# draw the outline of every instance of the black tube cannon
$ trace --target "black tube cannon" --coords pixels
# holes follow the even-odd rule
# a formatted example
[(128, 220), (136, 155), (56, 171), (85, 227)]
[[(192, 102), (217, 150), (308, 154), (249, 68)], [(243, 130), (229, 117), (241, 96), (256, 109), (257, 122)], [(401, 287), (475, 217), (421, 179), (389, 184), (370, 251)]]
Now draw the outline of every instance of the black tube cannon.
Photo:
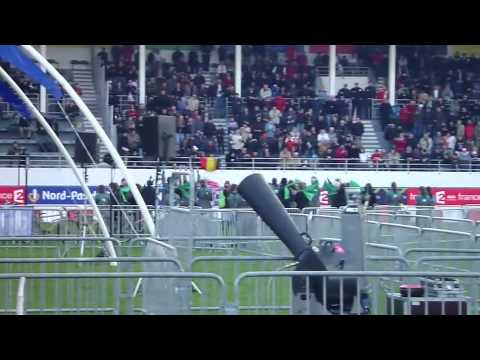
[[(328, 270), (321, 258), (317, 249), (308, 244), (300, 233), (292, 220), (278, 198), (265, 181), (262, 175), (258, 174), (252, 174), (245, 178), (240, 184), (238, 188), (239, 193), (278, 237), (292, 253), (298, 262), (296, 269), (298, 271), (326, 271)], [(327, 305), (323, 304), (324, 299), (323, 292), (323, 281), (324, 277), (316, 276), (310, 278), (310, 291), (315, 294), (315, 299), (331, 313), (336, 313), (340, 307), (340, 280), (333, 278), (326, 278), (326, 286), (327, 294), (326, 299)], [(343, 308), (345, 312), (349, 312), (352, 308), (354, 298), (357, 292), (356, 279), (348, 278), (343, 279)], [(306, 285), (304, 277), (294, 277), (292, 281), (294, 295), (305, 291)]]

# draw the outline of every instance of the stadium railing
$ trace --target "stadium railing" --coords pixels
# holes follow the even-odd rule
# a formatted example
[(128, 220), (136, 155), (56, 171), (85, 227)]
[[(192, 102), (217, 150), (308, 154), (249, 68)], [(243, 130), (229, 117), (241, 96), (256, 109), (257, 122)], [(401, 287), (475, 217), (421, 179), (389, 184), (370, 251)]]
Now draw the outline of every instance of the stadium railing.
[[(269, 158), (254, 158), (240, 159), (234, 162), (227, 161), (224, 156), (217, 157), (218, 169), (253, 170), (308, 170), (353, 171), (382, 171), (409, 172), (413, 171), (448, 172), (480, 172), (480, 159), (454, 164), (446, 164), (441, 160), (431, 160), (427, 162), (419, 162), (407, 160), (403, 160), (393, 163), (388, 160), (383, 160), (376, 162), (369, 160), (363, 161), (357, 158), (323, 159), (303, 157), (287, 159), (273, 157)], [(0, 167), (31, 168), (68, 168), (68, 164), (59, 153), (34, 153), (23, 155), (0, 155)], [(200, 158), (180, 157), (165, 162), (161, 162), (138, 156), (124, 156), (123, 159), (129, 168), (156, 169), (160, 163), (166, 169), (200, 169)], [(115, 168), (116, 166), (101, 162), (95, 165), (83, 164), (84, 168), (99, 167)]]

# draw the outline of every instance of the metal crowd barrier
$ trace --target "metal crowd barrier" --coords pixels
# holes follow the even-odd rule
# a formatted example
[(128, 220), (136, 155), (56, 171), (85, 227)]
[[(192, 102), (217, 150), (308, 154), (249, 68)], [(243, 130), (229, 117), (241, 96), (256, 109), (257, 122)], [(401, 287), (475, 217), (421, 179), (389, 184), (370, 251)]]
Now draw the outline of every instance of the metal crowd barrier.
[[(234, 285), (234, 302), (229, 310), (235, 314), (299, 314), (298, 309), (294, 307), (291, 291), (291, 283), (293, 278), (303, 278), (306, 283), (304, 298), (309, 300), (315, 296), (310, 287), (313, 278), (323, 278), (323, 288), (321, 301), (325, 304), (333, 291), (339, 299), (339, 304), (334, 313), (340, 315), (354, 314), (359, 315), (364, 314), (377, 315), (392, 314), (405, 315), (414, 314), (423, 315), (436, 314), (440, 315), (455, 314), (466, 314), (475, 315), (479, 314), (478, 292), (480, 273), (476, 272), (461, 272), (373, 271), (358, 272), (348, 271), (309, 272), (305, 271), (278, 271), (274, 272), (249, 272), (239, 275), (236, 279)], [(400, 295), (400, 285), (409, 283), (411, 284), (426, 278), (436, 278), (445, 281), (449, 279), (459, 279), (461, 286), (465, 291), (464, 295), (452, 298), (446, 297), (428, 297), (420, 299), (409, 290), (405, 297)], [(354, 295), (354, 306), (350, 309), (346, 309), (344, 303), (345, 286), (346, 280), (353, 278), (357, 289)], [(326, 285), (326, 278), (336, 278), (339, 282), (338, 290), (329, 290)], [(361, 295), (361, 287), (364, 287), (369, 298), (365, 311), (365, 304)], [(301, 314), (315, 314), (308, 301)], [(423, 301), (423, 306), (417, 306), (419, 301)], [(257, 288), (260, 292), (251, 292)]]
[[(223, 278), (215, 274), (176, 272), (139, 272), (135, 273), (57, 273), (43, 274), (33, 273), (11, 274), (0, 274), (0, 286), (4, 289), (8, 288), (17, 290), (3, 293), (3, 302), (0, 308), (0, 312), (7, 314), (92, 314), (96, 315), (105, 314), (117, 315), (126, 314), (188, 314), (197, 313), (224, 314), (226, 305), (226, 291)], [(128, 306), (128, 302), (122, 298), (122, 287), (129, 282), (131, 286), (138, 283), (139, 278), (143, 279), (140, 301), (133, 307)], [(217, 285), (208, 296), (203, 295), (193, 296), (191, 286), (183, 286), (190, 283), (192, 279), (198, 279), (209, 280)], [(39, 289), (46, 289), (45, 301), (41, 304), (38, 300)]]
[(456, 271), (475, 272), (479, 272), (480, 268), (480, 256), (424, 256), (417, 259), (415, 264), (415, 268), (420, 271)]
[(47, 258), (70, 257), (95, 257), (101, 254), (104, 256), (108, 253), (106, 249), (106, 243), (111, 241), (115, 248), (120, 248), (120, 243), (116, 238), (96, 237), (60, 237), (38, 236), (28, 236), (26, 237), (0, 237), (0, 258)]
[[(56, 273), (77, 273), (81, 272), (90, 273), (109, 273), (161, 271), (178, 272), (182, 271), (180, 263), (175, 258), (143, 257), (134, 257), (132, 258), (115, 258), (115, 266), (113, 266), (110, 258), (0, 258), (0, 273), (37, 273), (41, 274)], [(29, 291), (34, 291), (35, 303), (40, 308), (47, 308), (48, 298), (57, 297), (56, 292), (62, 291), (57, 288), (51, 288), (39, 281), (39, 286)], [(130, 281), (120, 288), (120, 298), (125, 301), (129, 312), (131, 314), (133, 306), (135, 284)], [(13, 289), (8, 285), (4, 288), (0, 288), (0, 293), (3, 294), (4, 304), (11, 298)], [(0, 286), (5, 285), (0, 282)]]

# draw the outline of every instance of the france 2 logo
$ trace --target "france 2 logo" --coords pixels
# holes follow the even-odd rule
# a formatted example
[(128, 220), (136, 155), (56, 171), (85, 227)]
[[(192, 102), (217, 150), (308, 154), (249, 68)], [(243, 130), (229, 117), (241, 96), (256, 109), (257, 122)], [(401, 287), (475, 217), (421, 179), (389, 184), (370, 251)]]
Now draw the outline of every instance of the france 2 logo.
[(439, 191), (435, 193), (435, 200), (436, 204), (443, 205), (447, 204), (446, 203), (446, 192), (444, 191)]
[(25, 193), (24, 189), (18, 189), (13, 191), (13, 202), (16, 204), (24, 204), (25, 202)]
[(320, 193), (319, 200), (319, 204), (322, 205), (329, 205), (328, 191), (321, 191)]

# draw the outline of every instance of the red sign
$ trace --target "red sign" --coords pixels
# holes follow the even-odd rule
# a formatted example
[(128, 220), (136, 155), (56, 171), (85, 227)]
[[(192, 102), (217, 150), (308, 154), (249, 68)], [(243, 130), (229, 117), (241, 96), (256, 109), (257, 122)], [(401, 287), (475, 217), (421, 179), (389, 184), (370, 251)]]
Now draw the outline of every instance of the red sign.
[[(480, 204), (480, 188), (432, 188), (432, 193), (434, 197), (436, 205), (473, 205)], [(409, 188), (404, 192), (407, 196), (407, 205), (416, 205), (415, 198), (419, 193), (419, 188)]]
[(0, 205), (25, 205), (25, 197), (26, 191), (25, 187), (19, 186), (0, 186)]

